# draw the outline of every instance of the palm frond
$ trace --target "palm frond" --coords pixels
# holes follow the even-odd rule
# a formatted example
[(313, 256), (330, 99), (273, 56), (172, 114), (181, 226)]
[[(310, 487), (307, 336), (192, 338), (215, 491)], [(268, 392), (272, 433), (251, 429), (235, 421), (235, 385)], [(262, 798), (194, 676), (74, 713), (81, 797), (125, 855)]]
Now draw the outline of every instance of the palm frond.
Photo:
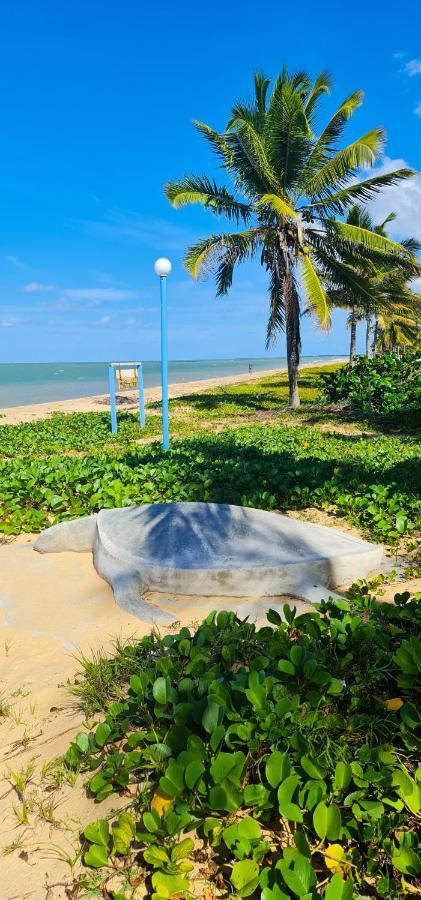
[(285, 309), (284, 282), (280, 272), (277, 266), (273, 265), (270, 271), (269, 299), (270, 303), (266, 335), (266, 350), (274, 345), (281, 331), (283, 331), (285, 326)]
[(231, 164), (231, 153), (225, 137), (224, 135), (219, 133), (203, 122), (197, 120), (193, 120), (193, 124), (196, 129), (210, 145), (212, 149), (221, 160), (224, 167), (229, 169)]
[(257, 205), (260, 207), (267, 206), (281, 218), (286, 217), (295, 219), (299, 218), (295, 210), (288, 202), (278, 195), (272, 194), (263, 194), (260, 198)]
[(298, 177), (311, 151), (313, 143), (307, 118), (304, 109), (302, 96), (290, 78), (279, 79), (272, 94), (268, 111), (266, 116), (263, 137), (269, 159), (282, 189), (287, 193), (291, 185), (295, 185)]
[(310, 198), (319, 199), (326, 198), (332, 190), (345, 184), (360, 167), (373, 165), (382, 148), (385, 136), (383, 129), (375, 128), (332, 156), (309, 180), (306, 186), (306, 193)]
[(277, 178), (268, 158), (263, 140), (254, 127), (244, 119), (236, 119), (232, 126), (236, 130), (227, 134), (227, 140), (232, 156), (232, 164), (235, 169), (237, 185), (250, 195), (254, 195), (277, 190), (278, 184)]
[(254, 75), (255, 103), (256, 109), (263, 122), (266, 111), (266, 102), (267, 92), (271, 81), (265, 77), (263, 73), (257, 71)]
[(244, 261), (248, 258), (253, 256), (264, 240), (266, 232), (266, 228), (256, 227), (245, 231), (231, 234), (211, 235), (191, 246), (184, 257), (184, 264), (188, 271), (194, 278), (203, 277), (216, 272), (223, 261), (233, 264)]
[(409, 258), (410, 254), (403, 246), (382, 235), (363, 227), (335, 220), (330, 220), (328, 224), (329, 230), (332, 231), (349, 244), (359, 245), (369, 251), (404, 258)]
[(358, 90), (349, 95), (338, 108), (319, 137), (317, 143), (317, 147), (332, 148), (341, 136), (345, 125), (357, 108), (361, 106), (364, 98), (364, 91)]
[(301, 262), (303, 281), (308, 303), (311, 311), (316, 317), (320, 325), (323, 329), (327, 329), (330, 325), (330, 314), (328, 297), (324, 287), (309, 255), (305, 254), (301, 257)]
[[(303, 209), (313, 209), (318, 210), (323, 213), (336, 213), (343, 214), (348, 206), (352, 203), (367, 202), (386, 187), (397, 183), (401, 180), (411, 177), (415, 174), (414, 170), (407, 168), (402, 168), (392, 172), (354, 183), (341, 190), (335, 192), (331, 194), (327, 192), (324, 199), (306, 205)], [(382, 228), (390, 219), (389, 217), (378, 227)]]
[(218, 186), (214, 180), (210, 180), (207, 176), (186, 176), (179, 181), (167, 183), (164, 187), (165, 196), (176, 209), (192, 203), (198, 203), (208, 208), (216, 215), (225, 215), (230, 221), (234, 221), (238, 224), (240, 220), (247, 224), (252, 212), (251, 206), (236, 200), (230, 193), (225, 186)]
[(326, 71), (322, 71), (316, 78), (306, 100), (304, 108), (307, 119), (310, 121), (317, 102), (323, 93), (329, 94), (330, 92), (332, 81), (330, 74)]

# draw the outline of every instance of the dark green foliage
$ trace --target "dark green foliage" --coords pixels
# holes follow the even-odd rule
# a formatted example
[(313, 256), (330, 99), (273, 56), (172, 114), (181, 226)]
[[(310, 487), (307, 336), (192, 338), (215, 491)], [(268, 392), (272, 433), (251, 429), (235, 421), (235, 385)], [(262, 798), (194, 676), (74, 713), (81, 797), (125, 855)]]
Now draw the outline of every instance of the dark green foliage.
[(137, 439), (156, 432), (156, 426), (160, 419), (157, 415), (149, 416), (145, 429), (141, 429), (137, 416), (131, 413), (119, 413), (119, 429), (117, 435), (112, 435), (110, 429), (110, 417), (108, 412), (100, 413), (94, 412), (65, 414), (56, 412), (49, 418), (17, 425), (1, 425), (0, 430), (0, 457), (12, 457), (29, 453), (34, 456), (74, 452), (83, 453), (92, 452), (106, 445), (113, 447), (125, 447)]
[(321, 374), (324, 398), (330, 402), (346, 401), (350, 406), (366, 414), (384, 418), (406, 430), (421, 426), (421, 374), (420, 359), (414, 355), (404, 357), (400, 360), (394, 353), (372, 358), (358, 357), (353, 367), (346, 366), (334, 372)]
[[(91, 772), (90, 791), (95, 800), (141, 785), (139, 798), (113, 821), (96, 821), (84, 829), (84, 864), (99, 869), (105, 865), (121, 870), (123, 857), (131, 872), (145, 868), (155, 900), (179, 894), (191, 898), (189, 875), (194, 866), (196, 837), (202, 839), (220, 886), (240, 897), (254, 896), (263, 900), (366, 898), (402, 898), (419, 883), (421, 864), (417, 835), (421, 772), (416, 762), (419, 752), (421, 685), (420, 604), (408, 594), (397, 595), (393, 604), (377, 603), (366, 588), (354, 587), (352, 601), (323, 601), (315, 611), (299, 615), (286, 604), (283, 619), (273, 610), (267, 615), (272, 627), (258, 628), (229, 612), (211, 613), (194, 633), (186, 628), (161, 638), (153, 633), (125, 651), (121, 674), (130, 658), (131, 666), (114, 685), (114, 695), (105, 701), (105, 719), (89, 733), (79, 733), (65, 756), (67, 766)], [(86, 673), (94, 691), (93, 671)]]
[(204, 435), (195, 439), (175, 442), (171, 451), (165, 455), (157, 444), (142, 448), (134, 445), (127, 453), (99, 454), (81, 458), (53, 456), (43, 459), (6, 461), (0, 464), (0, 530), (13, 534), (24, 530), (37, 532), (53, 522), (76, 517), (104, 508), (170, 501), (202, 501), (225, 502), (268, 509), (300, 509), (310, 506), (333, 507), (349, 520), (363, 527), (371, 537), (393, 544), (415, 528), (421, 505), (417, 496), (416, 483), (419, 473), (417, 444), (409, 439), (331, 435), (309, 428), (259, 427), (255, 426), (213, 436)]

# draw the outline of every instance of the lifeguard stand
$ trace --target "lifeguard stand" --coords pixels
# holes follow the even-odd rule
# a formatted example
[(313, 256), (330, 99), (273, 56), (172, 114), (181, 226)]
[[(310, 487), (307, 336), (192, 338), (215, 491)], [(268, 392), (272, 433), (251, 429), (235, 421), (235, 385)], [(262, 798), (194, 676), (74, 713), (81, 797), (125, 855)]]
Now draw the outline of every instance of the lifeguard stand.
[(109, 364), (109, 381), (111, 424), (111, 429), (112, 433), (116, 433), (118, 428), (117, 421), (116, 398), (116, 390), (120, 390), (138, 388), (139, 406), (139, 421), (142, 429), (145, 425), (144, 387), (143, 382), (143, 372), (142, 363), (138, 362), (127, 362), (125, 363), (117, 362)]

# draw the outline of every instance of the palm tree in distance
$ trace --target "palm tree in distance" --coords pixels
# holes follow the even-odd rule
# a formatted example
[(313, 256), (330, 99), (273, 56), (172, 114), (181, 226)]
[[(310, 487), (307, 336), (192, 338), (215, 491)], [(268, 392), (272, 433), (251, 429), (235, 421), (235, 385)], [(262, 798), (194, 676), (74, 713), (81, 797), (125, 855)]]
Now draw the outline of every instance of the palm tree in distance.
[(286, 333), (290, 407), (299, 407), (298, 372), (300, 353), (300, 287), (307, 305), (323, 329), (329, 327), (330, 315), (327, 288), (349, 288), (359, 279), (341, 263), (340, 254), (345, 249), (356, 258), (379, 257), (389, 259), (410, 255), (402, 246), (369, 230), (336, 219), (354, 202), (368, 201), (379, 190), (413, 174), (409, 168), (357, 181), (359, 168), (373, 165), (382, 148), (385, 134), (381, 128), (374, 128), (341, 150), (338, 145), (346, 123), (363, 99), (362, 91), (356, 91), (344, 100), (325, 127), (317, 134), (317, 116), (320, 98), (330, 90), (330, 78), (324, 71), (312, 82), (306, 73), (289, 74), (284, 67), (269, 96), (269, 80), (259, 73), (254, 76), (254, 101), (250, 104), (236, 103), (224, 131), (220, 133), (196, 120), (195, 126), (216, 154), (223, 170), (233, 184), (234, 192), (206, 176), (188, 175), (165, 186), (166, 196), (175, 208), (196, 202), (244, 230), (210, 235), (189, 248), (185, 257), (185, 266), (192, 276), (215, 274), (218, 297), (230, 290), (235, 265), (258, 255), (269, 276), (269, 313), (266, 344), (271, 344), (283, 328)]
[[(329, 292), (330, 304), (349, 310), (348, 324), (350, 335), (349, 364), (353, 366), (357, 356), (356, 347), (357, 326), (359, 322), (366, 321), (366, 356), (369, 356), (370, 346), (371, 320), (374, 314), (377, 324), (379, 316), (391, 317), (400, 305), (410, 316), (411, 304), (415, 307), (419, 299), (407, 282), (421, 273), (419, 264), (414, 255), (421, 248), (421, 244), (413, 238), (402, 242), (403, 255), (390, 259), (378, 254), (358, 259), (345, 248), (339, 254), (342, 265), (348, 269), (351, 278), (353, 274), (357, 277), (356, 283), (350, 287), (335, 289)], [(396, 218), (395, 213), (390, 213), (381, 224), (375, 225), (369, 211), (363, 207), (354, 204), (348, 211), (346, 223), (386, 237), (385, 226)], [(379, 327), (376, 323), (376, 333)]]

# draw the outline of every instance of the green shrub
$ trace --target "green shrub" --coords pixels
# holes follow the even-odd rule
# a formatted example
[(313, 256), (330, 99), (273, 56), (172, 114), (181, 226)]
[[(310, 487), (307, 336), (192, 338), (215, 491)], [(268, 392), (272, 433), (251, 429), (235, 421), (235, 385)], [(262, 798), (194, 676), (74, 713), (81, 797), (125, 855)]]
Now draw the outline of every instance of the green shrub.
[[(283, 621), (275, 610), (267, 615), (272, 627), (258, 628), (229, 612), (211, 613), (194, 633), (186, 628), (162, 638), (154, 634), (122, 650), (124, 676), (116, 684), (104, 717), (91, 732), (79, 732), (65, 756), (66, 766), (90, 772), (90, 794), (97, 802), (114, 792), (138, 797), (116, 818), (97, 820), (83, 829), (84, 865), (100, 870), (103, 866), (146, 874), (154, 900), (177, 895), (190, 898), (197, 840), (201, 838), (214, 883), (240, 897), (255, 896), (262, 900), (366, 898), (402, 898), (417, 890), (421, 869), (417, 831), (420, 803), (419, 741), (421, 688), (420, 605), (407, 594), (396, 595), (394, 604), (378, 604), (365, 588), (356, 588), (352, 602), (330, 600), (319, 605), (319, 610), (299, 615), (286, 604)], [(92, 666), (86, 669), (89, 699), (97, 680)]]
[(384, 416), (398, 412), (401, 417), (407, 410), (411, 412), (413, 426), (420, 424), (421, 402), (421, 380), (420, 359), (414, 355), (399, 358), (393, 353), (371, 359), (359, 357), (352, 368), (348, 365), (330, 373), (321, 373), (320, 378), (323, 385), (323, 398), (330, 402), (345, 401), (363, 413), (373, 413)]

